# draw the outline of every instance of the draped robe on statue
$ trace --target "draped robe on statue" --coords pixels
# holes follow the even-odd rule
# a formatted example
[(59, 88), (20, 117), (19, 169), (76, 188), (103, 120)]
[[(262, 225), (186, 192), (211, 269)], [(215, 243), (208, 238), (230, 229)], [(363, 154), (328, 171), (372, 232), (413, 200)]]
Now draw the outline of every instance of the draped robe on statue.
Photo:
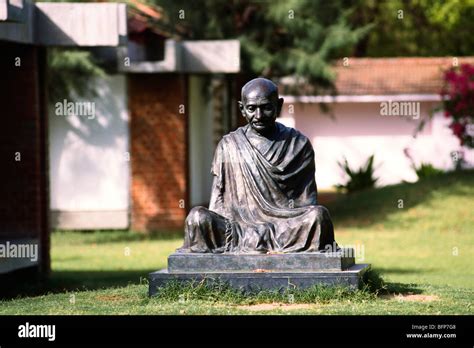
[(276, 132), (270, 139), (264, 138), (252, 143), (247, 134), (249, 125), (237, 129), (222, 138), (217, 147), (212, 165), (212, 172), (214, 179), (209, 209), (202, 207), (195, 207), (189, 213), (185, 223), (185, 240), (180, 252), (217, 253), (312, 252), (322, 250), (329, 244), (333, 246), (334, 240), (333, 226), (327, 209), (317, 204), (314, 153), (312, 146), (308, 139), (295, 129), (276, 123)]

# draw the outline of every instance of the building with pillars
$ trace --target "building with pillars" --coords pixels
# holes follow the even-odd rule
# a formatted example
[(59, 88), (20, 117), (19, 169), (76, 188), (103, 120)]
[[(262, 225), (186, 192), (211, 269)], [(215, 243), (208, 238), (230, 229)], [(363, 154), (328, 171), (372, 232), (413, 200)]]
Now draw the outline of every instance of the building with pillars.
[[(236, 121), (235, 110), (230, 106), (234, 102), (235, 82), (233, 75), (239, 71), (239, 44), (236, 40), (192, 42), (171, 40), (165, 35), (155, 32), (143, 22), (140, 10), (116, 3), (35, 3), (19, 0), (0, 1), (0, 97), (4, 121), (1, 129), (0, 153), (2, 164), (0, 194), (0, 245), (38, 245), (39, 257), (35, 260), (24, 258), (0, 257), (0, 275), (27, 268), (46, 275), (50, 268), (50, 232), (59, 229), (95, 230), (100, 229), (130, 229), (140, 231), (179, 228), (189, 207), (206, 199), (210, 188), (208, 174), (214, 145), (222, 134), (230, 129)], [(86, 99), (79, 96), (73, 100), (50, 100), (47, 87), (48, 69), (47, 52), (50, 47), (74, 47), (90, 51), (103, 62), (108, 74), (106, 79), (96, 79), (91, 87), (97, 91), (97, 97)], [(91, 114), (58, 112), (57, 104), (84, 103), (93, 106)]]

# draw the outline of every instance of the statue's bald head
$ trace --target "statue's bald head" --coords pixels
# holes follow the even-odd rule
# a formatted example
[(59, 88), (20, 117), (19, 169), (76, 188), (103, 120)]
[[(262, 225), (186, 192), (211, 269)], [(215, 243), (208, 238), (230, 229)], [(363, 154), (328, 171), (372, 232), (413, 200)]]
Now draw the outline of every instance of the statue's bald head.
[(244, 102), (249, 98), (261, 97), (265, 96), (266, 98), (278, 100), (278, 89), (277, 85), (268, 79), (262, 78), (255, 78), (244, 85), (241, 91), (241, 97)]
[(257, 78), (250, 81), (243, 86), (241, 93), (241, 101), (238, 102), (242, 115), (246, 118), (252, 129), (263, 135), (269, 135), (276, 129), (275, 124), (275, 120), (280, 114), (283, 103), (283, 98), (279, 98), (278, 93), (278, 88), (276, 84), (269, 80), (264, 78)]

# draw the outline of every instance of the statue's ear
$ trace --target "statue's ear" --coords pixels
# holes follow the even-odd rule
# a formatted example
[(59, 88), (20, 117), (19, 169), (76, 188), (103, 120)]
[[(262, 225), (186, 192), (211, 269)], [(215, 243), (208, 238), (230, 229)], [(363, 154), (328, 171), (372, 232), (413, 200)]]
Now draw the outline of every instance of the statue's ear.
[(244, 104), (240, 101), (238, 101), (239, 108), (241, 112), (242, 116), (246, 117), (245, 116), (244, 107)]

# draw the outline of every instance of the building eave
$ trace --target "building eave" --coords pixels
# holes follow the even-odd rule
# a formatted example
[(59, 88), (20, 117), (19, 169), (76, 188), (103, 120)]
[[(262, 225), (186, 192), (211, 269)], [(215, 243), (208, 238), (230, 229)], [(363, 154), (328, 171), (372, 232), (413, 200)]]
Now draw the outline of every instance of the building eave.
[(126, 44), (127, 30), (126, 4), (116, 3), (46, 3), (16, 0), (0, 0), (0, 40), (45, 46), (114, 47)]
[(395, 94), (391, 95), (342, 95), (332, 96), (324, 95), (326, 96), (306, 95), (299, 96), (293, 95), (282, 95), (286, 103), (351, 103), (355, 102), (362, 103), (385, 102), (394, 101), (401, 101), (438, 102), (442, 100), (441, 96), (437, 94)]
[(165, 55), (163, 61), (154, 61), (128, 62), (128, 64), (123, 64), (126, 60), (127, 50), (120, 53), (118, 70), (126, 73), (226, 73), (228, 74), (240, 72), (240, 42), (236, 40), (180, 41), (170, 40), (166, 40), (165, 47)]

